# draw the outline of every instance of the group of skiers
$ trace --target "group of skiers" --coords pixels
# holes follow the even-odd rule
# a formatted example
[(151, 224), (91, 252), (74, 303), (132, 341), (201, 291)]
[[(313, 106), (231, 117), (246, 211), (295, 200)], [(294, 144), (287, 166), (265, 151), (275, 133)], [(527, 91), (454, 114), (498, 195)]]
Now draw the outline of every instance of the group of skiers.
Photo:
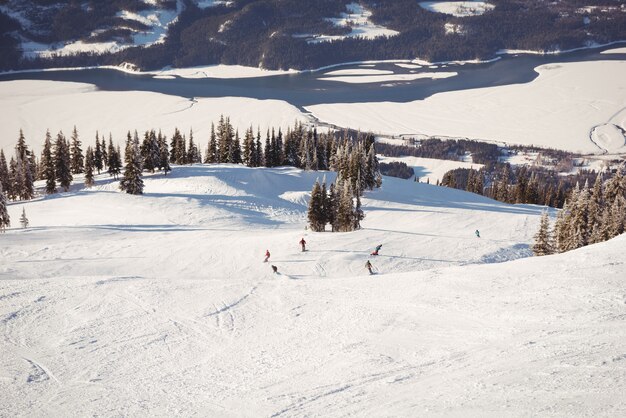
[[(367, 260), (365, 267), (366, 267), (370, 275), (374, 274), (374, 268), (370, 261), (371, 260)], [(382, 244), (380, 244), (375, 247), (375, 250), (369, 255), (375, 256), (379, 255), (379, 252), (382, 247)], [(306, 252), (306, 242), (303, 237), (299, 242), (302, 252)], [(271, 254), (267, 248), (263, 262), (268, 262), (270, 258)], [(278, 273), (278, 267), (275, 265), (271, 265), (274, 274)]]
[[(369, 273), (371, 275), (375, 274), (374, 269), (376, 268), (372, 264), (370, 260), (368, 259), (365, 266)], [(372, 256), (378, 256), (381, 249), (383, 245), (379, 243), (375, 248), (370, 254)], [(306, 242), (303, 237), (299, 242), (302, 252), (306, 252)], [(270, 254), (269, 250), (266, 250), (264, 262), (269, 262)], [(270, 265), (274, 273), (278, 273), (278, 268), (274, 265)], [(480, 233), (478, 229), (475, 232), (476, 237), (480, 239)]]

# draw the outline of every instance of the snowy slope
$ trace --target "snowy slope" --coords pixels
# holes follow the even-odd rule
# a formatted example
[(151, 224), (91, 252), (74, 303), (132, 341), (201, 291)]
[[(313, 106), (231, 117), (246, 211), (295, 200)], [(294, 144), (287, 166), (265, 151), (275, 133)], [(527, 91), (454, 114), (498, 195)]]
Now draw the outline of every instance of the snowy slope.
[[(76, 187), (70, 192), (23, 204), (12, 203), (9, 210), (15, 223), (24, 206), (33, 227), (26, 230), (14, 228), (0, 236), (0, 389), (0, 416), (75, 416), (98, 415), (153, 416), (192, 415), (230, 417), (263, 416), (573, 415), (618, 416), (626, 413), (623, 396), (626, 374), (624, 264), (624, 237), (559, 256), (528, 258), (500, 264), (491, 263), (525, 256), (542, 208), (506, 205), (460, 191), (385, 177), (383, 189), (366, 194), (364, 229), (349, 234), (313, 233), (303, 230), (307, 196), (313, 181), (324, 173), (308, 173), (290, 168), (263, 169), (201, 165), (176, 169), (167, 179), (159, 175), (146, 178), (146, 195), (130, 196), (119, 193), (114, 182), (102, 177), (91, 191)], [(373, 246), (383, 242), (381, 255), (372, 260), (381, 274), (365, 276), (364, 264)], [(282, 275), (273, 276), (261, 261), (266, 247)], [(310, 251), (301, 254), (297, 241), (304, 235)], [(483, 238), (472, 236), (477, 227)]]

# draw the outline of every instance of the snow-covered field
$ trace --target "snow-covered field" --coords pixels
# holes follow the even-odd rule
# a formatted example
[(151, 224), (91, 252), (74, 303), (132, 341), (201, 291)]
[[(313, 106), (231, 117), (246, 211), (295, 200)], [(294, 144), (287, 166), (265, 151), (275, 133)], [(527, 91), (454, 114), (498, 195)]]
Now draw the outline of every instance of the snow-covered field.
[(495, 8), (493, 4), (481, 1), (438, 1), (436, 2), (419, 2), (420, 7), (433, 12), (448, 14), (457, 17), (475, 16), (480, 15)]
[[(313, 233), (304, 230), (307, 195), (313, 181), (324, 174), (288, 168), (264, 169), (201, 165), (174, 169), (172, 175), (147, 177), (144, 197), (119, 194), (116, 183), (100, 176), (96, 186), (8, 207), (15, 224), (24, 207), (32, 228), (10, 230), (0, 238), (0, 416), (273, 416), (573, 416), (623, 416), (626, 412), (626, 345), (623, 237), (562, 255), (497, 263), (526, 256), (542, 208), (522, 205), (510, 206), (460, 191), (385, 177), (383, 189), (366, 194), (364, 229), (351, 233)], [(266, 248), (281, 275), (271, 275), (269, 265), (260, 262)], [(368, 276), (363, 263), (370, 257), (379, 274)], [(367, 256), (378, 243), (384, 244), (379, 257)], [(306, 238), (309, 251), (301, 253), (297, 241)]]
[(397, 31), (381, 26), (374, 24), (370, 19), (372, 12), (363, 7), (361, 4), (355, 2), (346, 5), (347, 13), (342, 13), (340, 17), (326, 19), (334, 25), (340, 27), (345, 27), (349, 26), (351, 30), (349, 34), (345, 35), (332, 35), (306, 34), (294, 35), (297, 37), (307, 38), (307, 42), (312, 43), (324, 42), (348, 38), (353, 38), (358, 37), (366, 39), (373, 39), (384, 36), (390, 37), (398, 34)]
[(379, 160), (384, 163), (397, 162), (403, 162), (408, 166), (413, 168), (416, 176), (418, 177), (420, 182), (434, 184), (438, 181), (441, 181), (445, 173), (451, 170), (459, 168), (463, 168), (479, 170), (483, 165), (469, 162), (445, 160), (407, 156), (401, 157), (394, 157), (380, 156)]
[(29, 145), (39, 153), (48, 128), (54, 137), (61, 129), (68, 138), (75, 124), (84, 143), (94, 143), (96, 130), (107, 137), (111, 131), (114, 141), (122, 143), (129, 129), (137, 129), (140, 133), (149, 129), (160, 129), (170, 138), (176, 127), (188, 135), (193, 128), (195, 141), (202, 145), (202, 152), (208, 141), (211, 122), (217, 122), (222, 114), (231, 117), (231, 123), (242, 133), (251, 126), (256, 130), (259, 126), (263, 134), (269, 126), (286, 128), (293, 125), (296, 120), (305, 121), (304, 117), (298, 109), (282, 101), (231, 97), (215, 98), (199, 98), (192, 101), (181, 97), (149, 92), (119, 92), (101, 91), (91, 84), (42, 81), (11, 81), (0, 83), (0, 112), (6, 117), (0, 125), (0, 146), (9, 156), (22, 129)]
[(529, 83), (440, 93), (424, 99), (406, 103), (381, 102), (371, 103), (339, 103), (308, 106), (307, 110), (324, 122), (391, 135), (403, 134), (460, 137), (548, 147), (590, 153), (626, 151), (626, 77), (626, 61), (596, 61), (538, 66), (539, 77)]

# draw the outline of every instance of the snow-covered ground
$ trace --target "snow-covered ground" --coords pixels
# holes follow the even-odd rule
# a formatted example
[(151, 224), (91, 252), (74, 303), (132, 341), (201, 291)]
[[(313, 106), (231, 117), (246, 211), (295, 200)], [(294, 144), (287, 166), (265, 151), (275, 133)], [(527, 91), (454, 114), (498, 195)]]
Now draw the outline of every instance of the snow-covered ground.
[[(202, 165), (175, 169), (168, 177), (147, 177), (144, 197), (119, 194), (116, 183), (100, 176), (96, 186), (8, 207), (15, 224), (24, 207), (33, 227), (25, 230), (12, 228), (0, 240), (0, 416), (218, 416), (223, 417), (354, 416), (623, 416), (626, 412), (626, 345), (623, 237), (562, 255), (494, 263), (526, 256), (542, 208), (522, 205), (510, 206), (460, 191), (385, 177), (383, 189), (366, 194), (364, 229), (351, 233), (313, 233), (304, 230), (307, 194), (314, 179), (323, 175), (290, 168), (262, 169)], [(364, 265), (373, 246), (383, 243), (381, 254), (371, 260), (380, 274), (368, 277)], [(266, 248), (281, 275), (272, 275), (268, 264), (261, 263)], [(310, 250), (302, 254), (297, 242), (304, 236)], [(482, 238), (472, 235), (478, 227)]]
[(223, 79), (264, 77), (269, 76), (297, 73), (299, 71), (293, 70), (268, 70), (260, 68), (250, 67), (235, 65), (213, 65), (209, 66), (204, 66), (185, 68), (166, 68), (159, 71), (138, 72), (142, 74), (152, 74), (156, 77), (170, 77), (193, 78), (219, 78)]
[(309, 106), (305, 108), (322, 121), (341, 126), (347, 126), (389, 135), (398, 134), (463, 137), (517, 144), (541, 146), (590, 153), (626, 151), (626, 139), (623, 133), (626, 129), (626, 66), (625, 61), (598, 61), (544, 65), (537, 68), (539, 76), (531, 83), (439, 93), (428, 98), (407, 103), (380, 102), (376, 103), (340, 103)]
[(483, 167), (483, 165), (469, 162), (445, 160), (407, 156), (403, 157), (394, 157), (380, 156), (379, 160), (384, 163), (397, 162), (403, 162), (408, 166), (413, 168), (416, 176), (418, 177), (420, 182), (434, 184), (438, 181), (441, 181), (445, 173), (451, 170), (459, 168), (465, 168), (478, 170)]
[(453, 72), (419, 72), (421, 73), (407, 74), (394, 74), (368, 75), (347, 75), (343, 76), (321, 77), (319, 78), (320, 80), (359, 84), (364, 83), (373, 83), (394, 82), (411, 81), (424, 78), (438, 79), (452, 77), (456, 76), (459, 73)]
[(75, 124), (84, 143), (93, 144), (96, 131), (107, 137), (111, 131), (114, 141), (121, 143), (125, 140), (127, 130), (137, 129), (140, 133), (149, 129), (159, 129), (170, 138), (177, 126), (186, 135), (193, 128), (195, 141), (205, 147), (208, 142), (211, 122), (217, 122), (222, 114), (231, 117), (231, 123), (242, 133), (251, 126), (256, 130), (259, 126), (264, 134), (268, 127), (280, 127), (284, 129), (293, 125), (296, 120), (306, 120), (298, 109), (282, 101), (230, 97), (216, 98), (199, 98), (192, 101), (181, 97), (149, 92), (113, 92), (97, 90), (95, 86), (89, 84), (45, 81), (11, 81), (0, 83), (0, 112), (6, 117), (0, 125), (0, 146), (6, 153), (12, 150), (22, 128), (29, 145), (39, 153), (48, 128), (54, 137), (61, 129), (68, 138)]
[(347, 12), (342, 13), (340, 17), (326, 19), (334, 25), (340, 27), (344, 27), (348, 26), (352, 29), (348, 35), (324, 35), (300, 34), (294, 36), (296, 37), (307, 38), (307, 42), (314, 43), (359, 37), (366, 39), (373, 39), (384, 36), (390, 37), (398, 34), (397, 31), (374, 24), (370, 19), (372, 12), (363, 7), (360, 3), (351, 3), (346, 6)]
[(481, 1), (438, 1), (434, 2), (419, 2), (420, 7), (433, 12), (448, 14), (457, 17), (475, 16), (484, 14), (486, 12), (496, 7), (492, 4)]

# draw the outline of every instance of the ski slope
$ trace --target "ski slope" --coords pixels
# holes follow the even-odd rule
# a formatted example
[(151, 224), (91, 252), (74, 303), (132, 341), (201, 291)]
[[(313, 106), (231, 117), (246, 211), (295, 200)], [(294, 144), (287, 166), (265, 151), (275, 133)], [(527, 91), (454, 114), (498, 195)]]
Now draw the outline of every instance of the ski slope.
[[(128, 196), (117, 191), (117, 183), (101, 175), (92, 190), (76, 186), (68, 192), (8, 207), (14, 224), (0, 239), (0, 416), (215, 416), (226, 417), (486, 415), (620, 416), (625, 414), (626, 345), (623, 237), (562, 255), (527, 259), (542, 208), (526, 205), (507, 205), (465, 192), (385, 177), (382, 189), (367, 193), (363, 201), (366, 216), (362, 230), (350, 233), (314, 233), (305, 230), (307, 197), (315, 178), (334, 180), (334, 173), (303, 172), (295, 168), (255, 169), (226, 165), (199, 165), (175, 168), (169, 176), (146, 176), (145, 196)], [(32, 226), (25, 230), (15, 227), (24, 207)], [(370, 258), (379, 273), (369, 277), (363, 264)], [(368, 256), (378, 243), (384, 244), (379, 257)], [(302, 253), (297, 242), (304, 236), (309, 251)], [(266, 248), (273, 254), (268, 264), (261, 263)], [(278, 265), (279, 275), (271, 274), (270, 264)]]

